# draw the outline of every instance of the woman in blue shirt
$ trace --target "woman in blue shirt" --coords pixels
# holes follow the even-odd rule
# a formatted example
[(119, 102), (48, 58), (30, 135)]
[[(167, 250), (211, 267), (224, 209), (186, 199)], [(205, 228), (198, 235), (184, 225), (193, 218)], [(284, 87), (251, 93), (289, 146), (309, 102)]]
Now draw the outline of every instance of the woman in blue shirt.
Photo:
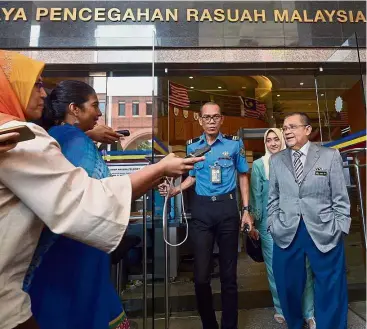
[[(265, 148), (266, 152), (264, 156), (254, 162), (252, 167), (251, 178), (250, 204), (255, 220), (255, 226), (259, 233), (261, 241), (262, 252), (266, 267), (270, 289), (273, 299), (274, 306), (276, 312), (273, 318), (279, 323), (284, 323), (285, 321), (278, 296), (272, 268), (273, 242), (271, 235), (267, 230), (267, 212), (268, 196), (269, 174), (269, 161), (271, 155), (285, 149), (285, 142), (281, 131), (276, 128), (271, 128), (266, 131), (264, 137)], [(310, 329), (316, 329), (316, 323), (314, 317), (314, 288), (312, 274), (308, 259), (306, 259), (307, 275), (307, 279), (303, 299), (303, 311), (304, 317)]]
[[(32, 311), (41, 329), (126, 329), (130, 327), (119, 297), (112, 284), (110, 277), (110, 256), (102, 251), (66, 237), (57, 235), (45, 228), (42, 234), (32, 262), (24, 283), (24, 290), (29, 291), (32, 303)], [(47, 131), (60, 144), (62, 152), (73, 165), (84, 168), (90, 177), (100, 179), (110, 176), (109, 170), (93, 142), (85, 133), (93, 128), (102, 114), (99, 109), (99, 103), (94, 89), (86, 83), (78, 81), (63, 81), (53, 90), (46, 100), (46, 107), (43, 117), (43, 125), (51, 128)]]

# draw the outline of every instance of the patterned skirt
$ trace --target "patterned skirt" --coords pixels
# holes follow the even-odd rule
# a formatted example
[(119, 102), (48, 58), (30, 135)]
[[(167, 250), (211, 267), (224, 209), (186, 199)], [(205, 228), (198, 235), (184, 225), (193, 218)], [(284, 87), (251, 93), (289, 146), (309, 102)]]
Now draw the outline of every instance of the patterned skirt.
[(125, 312), (123, 311), (116, 319), (112, 320), (109, 324), (109, 329), (130, 329), (130, 325)]

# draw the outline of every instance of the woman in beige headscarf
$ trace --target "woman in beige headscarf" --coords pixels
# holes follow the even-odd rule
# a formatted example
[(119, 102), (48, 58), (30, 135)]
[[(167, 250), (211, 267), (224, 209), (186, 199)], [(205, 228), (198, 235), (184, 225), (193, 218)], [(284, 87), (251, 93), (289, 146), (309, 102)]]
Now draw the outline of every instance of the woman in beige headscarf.
[[(250, 200), (251, 210), (254, 216), (255, 222), (255, 226), (260, 236), (263, 256), (266, 267), (270, 289), (273, 299), (274, 306), (276, 312), (273, 318), (279, 323), (284, 323), (285, 321), (278, 296), (272, 268), (273, 244), (273, 240), (270, 234), (267, 230), (267, 211), (268, 195), (269, 173), (269, 162), (271, 155), (286, 149), (284, 138), (282, 132), (276, 128), (271, 128), (264, 133), (265, 155), (258, 160), (254, 161), (251, 174), (251, 189)], [(310, 329), (316, 329), (316, 325), (314, 317), (314, 298), (312, 274), (309, 262), (307, 261), (307, 280), (303, 298), (303, 311), (304, 317), (307, 322)]]
[(193, 168), (193, 164), (204, 158), (182, 159), (170, 155), (160, 161), (130, 175), (118, 177), (110, 177), (99, 180), (90, 178), (84, 169), (75, 167), (65, 158), (60, 149), (60, 145), (40, 127), (28, 122), (37, 120), (41, 117), (46, 95), (41, 77), (44, 64), (14, 52), (0, 50), (0, 129), (25, 125), (35, 133), (35, 139), (18, 143), (13, 149), (1, 154), (0, 159), (0, 320), (0, 329), (37, 328), (31, 312), (31, 304), (29, 296), (23, 289), (23, 282), (44, 225), (46, 225), (55, 233), (70, 237), (109, 253), (116, 249), (122, 238), (129, 222), (131, 201), (148, 191), (163, 177), (179, 175)]

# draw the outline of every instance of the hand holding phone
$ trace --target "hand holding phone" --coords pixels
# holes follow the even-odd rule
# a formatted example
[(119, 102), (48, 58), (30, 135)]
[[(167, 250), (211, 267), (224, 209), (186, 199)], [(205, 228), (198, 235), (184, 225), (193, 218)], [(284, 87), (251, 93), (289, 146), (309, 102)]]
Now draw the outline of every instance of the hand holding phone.
[(9, 133), (0, 135), (0, 153), (3, 153), (8, 151), (14, 148), (17, 144), (20, 136), (19, 133), (12, 132), (14, 133)]
[(211, 150), (211, 146), (207, 145), (202, 148), (198, 149), (191, 153), (186, 156), (185, 158), (190, 158), (201, 157)]
[[(10, 143), (19, 142), (21, 142), (33, 139), (35, 138), (35, 135), (29, 127), (25, 125), (20, 125), (22, 126), (11, 127), (3, 129), (0, 129), (0, 136), (5, 134), (15, 133), (12, 138), (13, 142)], [(6, 138), (3, 136), (3, 140), (1, 141), (0, 142), (2, 144), (6, 143), (7, 138), (11, 140), (9, 136)], [(18, 136), (17, 138), (16, 140), (16, 136)]]
[(176, 177), (180, 176), (193, 169), (195, 163), (205, 160), (203, 157), (199, 157), (181, 158), (172, 153), (165, 157), (160, 161), (156, 164), (161, 168), (162, 176), (172, 177)]
[(122, 137), (122, 135), (117, 132), (116, 132), (110, 127), (109, 126), (100, 124), (101, 125), (96, 125), (93, 129), (86, 132), (86, 133), (93, 141), (101, 143), (109, 144), (116, 143), (120, 141)]
[(124, 137), (130, 136), (130, 131), (128, 130), (118, 130), (114, 132), (116, 132), (116, 133), (121, 135), (126, 136)]

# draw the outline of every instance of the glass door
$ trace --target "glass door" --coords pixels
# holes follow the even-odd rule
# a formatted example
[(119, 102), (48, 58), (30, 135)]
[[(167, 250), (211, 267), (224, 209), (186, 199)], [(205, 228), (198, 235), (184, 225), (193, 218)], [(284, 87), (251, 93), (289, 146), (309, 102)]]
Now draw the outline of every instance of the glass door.
[[(152, 130), (153, 124), (153, 114), (155, 106), (156, 82), (154, 75), (154, 47), (155, 39), (153, 25), (147, 25), (145, 33), (146, 50), (139, 52), (129, 50), (101, 53), (100, 56), (120, 56), (133, 60), (128, 67), (123, 66), (107, 73), (105, 101), (106, 107), (105, 123), (116, 131), (127, 130), (126, 136), (119, 142), (111, 145), (101, 145), (100, 148), (103, 152), (108, 165), (113, 175), (125, 175), (152, 164), (153, 142)], [(113, 267), (113, 276), (116, 287), (123, 303), (125, 312), (130, 321), (135, 322), (138, 327), (146, 329), (154, 328), (154, 281), (157, 264), (155, 260), (156, 254), (156, 241), (162, 236), (156, 234), (153, 222), (153, 201), (156, 191), (152, 190), (145, 195), (136, 200), (132, 200), (130, 222), (124, 237), (126, 244), (126, 251), (119, 264)], [(149, 31), (150, 38), (146, 37)]]
[[(173, 200), (166, 200), (155, 190), (153, 194), (153, 212), (152, 229), (154, 250), (154, 261), (153, 266), (152, 289), (153, 307), (152, 311), (153, 323), (154, 328), (169, 328), (170, 310), (170, 277), (177, 275), (173, 273), (178, 270), (172, 263), (172, 252), (176, 252), (169, 247), (167, 243), (175, 234), (175, 228), (171, 227), (169, 219)], [(158, 162), (169, 153), (169, 121), (167, 97), (162, 91), (162, 79), (158, 78), (155, 69), (156, 57), (157, 53), (154, 49), (153, 54), (152, 74), (153, 72), (153, 128), (152, 132), (153, 148), (153, 162)], [(153, 47), (159, 46), (155, 31), (153, 31), (154, 42)]]
[(345, 241), (348, 281), (350, 301), (365, 300), (366, 264), (366, 235), (365, 204), (366, 194), (364, 182), (366, 178), (365, 160), (366, 156), (366, 109), (363, 80), (365, 76), (365, 67), (361, 64), (357, 38), (354, 34), (338, 48), (332, 52), (327, 60), (321, 64), (315, 77), (315, 86), (319, 117), (320, 142), (325, 146), (339, 149), (344, 163), (344, 173), (350, 197), (352, 222), (350, 232)]

